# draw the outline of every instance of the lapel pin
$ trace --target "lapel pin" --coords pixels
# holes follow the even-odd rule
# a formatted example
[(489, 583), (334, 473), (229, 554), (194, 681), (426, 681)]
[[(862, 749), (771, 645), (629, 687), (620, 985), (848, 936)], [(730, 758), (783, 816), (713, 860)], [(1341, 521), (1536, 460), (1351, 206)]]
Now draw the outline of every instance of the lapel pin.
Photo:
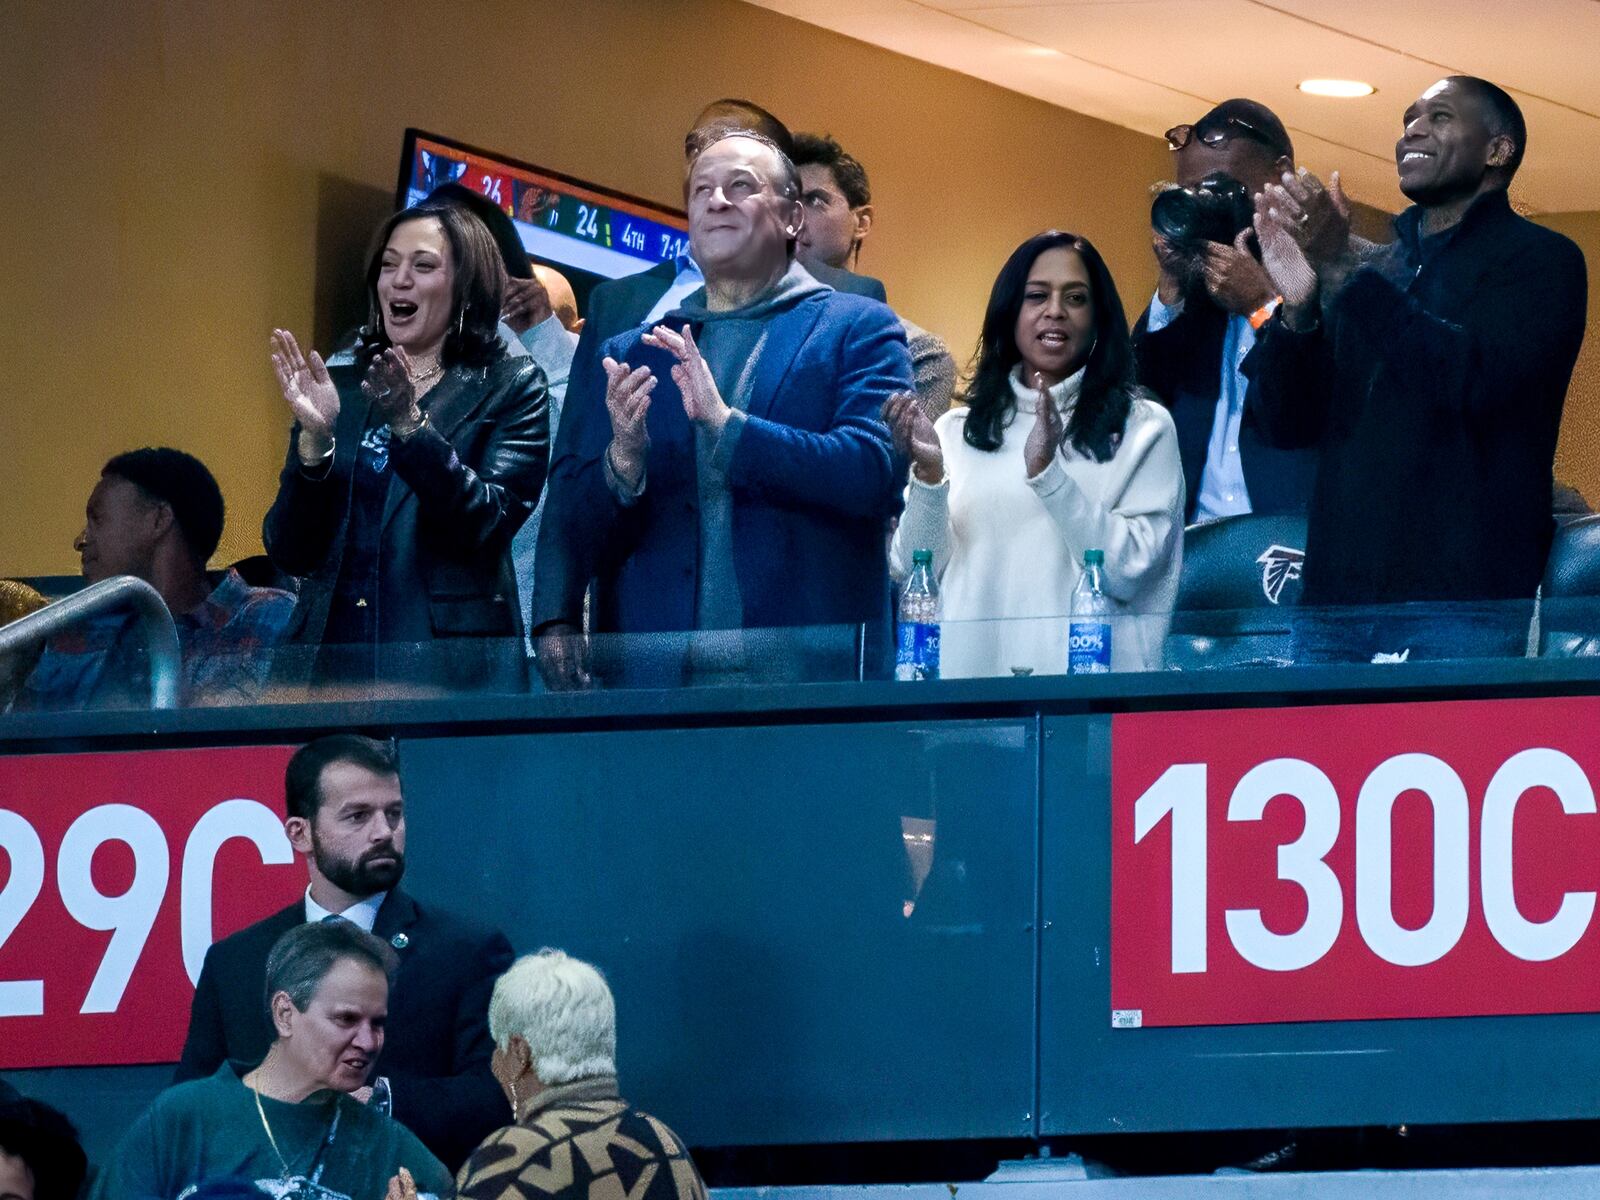
[(403, 950), (407, 948), (409, 944), (409, 936), (402, 931), (393, 935), (391, 939), (391, 943), (394, 948), (398, 950)]

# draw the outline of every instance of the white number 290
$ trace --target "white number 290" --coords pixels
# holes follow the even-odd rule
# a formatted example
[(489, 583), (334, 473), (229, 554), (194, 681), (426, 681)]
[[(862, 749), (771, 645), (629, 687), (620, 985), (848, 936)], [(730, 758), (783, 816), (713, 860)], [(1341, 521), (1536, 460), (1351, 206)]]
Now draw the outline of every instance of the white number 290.
[[(86, 811), (67, 828), (56, 858), (56, 882), (64, 910), (83, 928), (113, 933), (79, 1010), (82, 1014), (116, 1012), (147, 943), (168, 890), (171, 871), (170, 848), (162, 828), (148, 812), (127, 804), (107, 804)], [(191, 981), (197, 980), (204, 954), (212, 939), (212, 874), (217, 853), (225, 841), (242, 837), (254, 842), (264, 864), (288, 864), (294, 857), (278, 816), (258, 801), (233, 799), (213, 807), (197, 823), (187, 839), (181, 868), (180, 923), (183, 960)], [(0, 894), (0, 949), (15, 932), (42, 893), (46, 880), (46, 855), (39, 835), (27, 820), (13, 811), (0, 810), (0, 850), (9, 861), (9, 874)], [(105, 895), (94, 883), (92, 867), (96, 852), (113, 841), (127, 846), (135, 864), (129, 888), (117, 895)], [(0, 1017), (41, 1016), (45, 1011), (45, 980), (0, 981)]]

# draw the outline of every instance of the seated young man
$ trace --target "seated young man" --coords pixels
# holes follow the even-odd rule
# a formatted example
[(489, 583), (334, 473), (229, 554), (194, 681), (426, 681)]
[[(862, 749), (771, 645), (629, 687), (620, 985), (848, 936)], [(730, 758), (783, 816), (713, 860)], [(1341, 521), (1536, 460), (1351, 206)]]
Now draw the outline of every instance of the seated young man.
[[(75, 541), (86, 585), (124, 574), (140, 578), (157, 589), (175, 618), (182, 655), (179, 696), (184, 704), (243, 703), (254, 699), (266, 681), (272, 649), (282, 638), (296, 599), (288, 591), (248, 586), (234, 570), (209, 574), (205, 566), (219, 544), (224, 522), (224, 501), (212, 474), (197, 458), (172, 448), (146, 448), (118, 455), (108, 462), (87, 503), (85, 528)], [(16, 698), (17, 710), (57, 710), (130, 706), (143, 703), (149, 692), (145, 640), (134, 614), (121, 608), (75, 626), (53, 638)]]

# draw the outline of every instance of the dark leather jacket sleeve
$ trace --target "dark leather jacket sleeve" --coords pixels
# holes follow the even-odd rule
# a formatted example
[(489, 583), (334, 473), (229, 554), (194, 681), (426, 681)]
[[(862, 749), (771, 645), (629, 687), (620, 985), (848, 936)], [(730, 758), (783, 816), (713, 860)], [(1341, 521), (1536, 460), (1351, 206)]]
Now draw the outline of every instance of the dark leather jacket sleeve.
[(275, 567), (289, 575), (300, 577), (312, 574), (327, 558), (342, 520), (349, 490), (349, 475), (330, 469), (317, 476), (308, 475), (302, 468), (297, 451), (299, 428), (297, 424), (291, 432), (286, 462), (281, 472), (278, 493), (263, 522), (263, 543)]
[(543, 489), (549, 461), (549, 424), (548, 391), (544, 372), (532, 359), (499, 364), (490, 373), (488, 391), (474, 417), (488, 432), (474, 466), (466, 465), (449, 439), (452, 429), (430, 422), (410, 438), (392, 443), (391, 460), (396, 471), (415, 494), (422, 514), (432, 527), (445, 531), (465, 551), (497, 551), (505, 548), (533, 510)]

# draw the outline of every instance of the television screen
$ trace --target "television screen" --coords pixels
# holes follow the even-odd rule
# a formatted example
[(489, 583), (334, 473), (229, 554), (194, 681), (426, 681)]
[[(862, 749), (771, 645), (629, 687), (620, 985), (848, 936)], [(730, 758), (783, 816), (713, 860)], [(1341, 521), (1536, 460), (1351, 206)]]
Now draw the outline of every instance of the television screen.
[(490, 198), (510, 215), (531, 258), (559, 270), (572, 283), (582, 312), (590, 289), (599, 281), (634, 274), (675, 258), (688, 247), (684, 213), (412, 128), (406, 133), (397, 200), (403, 207), (421, 202), (435, 187), (454, 181)]

